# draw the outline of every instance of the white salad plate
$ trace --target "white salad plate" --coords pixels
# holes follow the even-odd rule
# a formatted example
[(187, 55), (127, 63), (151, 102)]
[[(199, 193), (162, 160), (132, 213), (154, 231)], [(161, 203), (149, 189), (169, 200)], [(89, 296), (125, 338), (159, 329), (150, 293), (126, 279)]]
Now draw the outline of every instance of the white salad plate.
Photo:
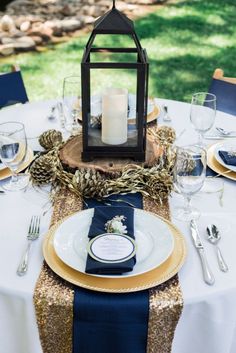
[[(152, 270), (165, 262), (169, 257), (171, 255), (174, 248), (174, 238), (169, 227), (163, 220), (151, 213), (138, 209), (134, 209), (134, 231), (136, 247), (136, 263), (132, 271), (128, 273), (124, 273), (122, 277), (129, 277), (139, 275)], [(93, 208), (73, 214), (73, 215), (68, 218), (56, 229), (53, 240), (53, 245), (57, 255), (65, 264), (78, 271), (85, 273), (85, 269), (88, 252), (88, 244), (89, 240), (88, 235), (89, 230), (94, 212)], [(114, 275), (96, 275), (91, 274), (91, 276), (104, 277), (118, 277)]]

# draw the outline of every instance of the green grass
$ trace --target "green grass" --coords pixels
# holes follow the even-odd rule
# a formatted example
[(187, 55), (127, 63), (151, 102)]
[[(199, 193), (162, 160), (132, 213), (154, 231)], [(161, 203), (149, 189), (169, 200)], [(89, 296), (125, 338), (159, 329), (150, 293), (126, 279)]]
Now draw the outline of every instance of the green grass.
[[(236, 76), (236, 23), (235, 19), (236, 7), (236, 0), (180, 0), (165, 6), (161, 9), (135, 21), (136, 29), (142, 44), (147, 50), (150, 62), (150, 72), (149, 95), (184, 101), (189, 101), (193, 92), (207, 90), (214, 70), (217, 66), (224, 69), (226, 76)], [(0, 71), (7, 71), (10, 64), (17, 62), (20, 66), (23, 74), (26, 87), (30, 100), (37, 100), (58, 97), (62, 95), (62, 83), (63, 77), (75, 74), (80, 74), (80, 62), (83, 50), (89, 36), (85, 35), (63, 44), (53, 46), (43, 53), (27, 53), (4, 59), (0, 59)], [(132, 72), (123, 76), (120, 71), (116, 74), (112, 74), (112, 78), (116, 84), (120, 80), (121, 84), (131, 86), (133, 78)], [(121, 44), (128, 45), (127, 41), (106, 37), (101, 39), (101, 44), (117, 45)], [(108, 85), (107, 81), (97, 74), (95, 80), (97, 85)], [(111, 84), (110, 76), (108, 80)]]

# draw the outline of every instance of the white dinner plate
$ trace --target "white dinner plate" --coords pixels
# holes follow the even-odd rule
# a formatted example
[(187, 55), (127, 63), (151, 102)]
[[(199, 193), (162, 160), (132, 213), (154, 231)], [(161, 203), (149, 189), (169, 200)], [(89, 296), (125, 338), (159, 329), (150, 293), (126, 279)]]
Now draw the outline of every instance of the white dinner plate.
[(236, 152), (236, 140), (233, 140), (229, 141), (223, 141), (217, 144), (216, 145), (214, 152), (214, 155), (218, 163), (219, 163), (226, 168), (235, 172), (236, 172), (236, 166), (229, 165), (224, 163), (222, 159), (219, 154), (220, 149), (221, 150), (228, 151), (232, 151)]
[[(124, 277), (129, 277), (139, 275), (149, 271), (159, 266), (168, 259), (172, 252), (174, 247), (174, 238), (168, 226), (164, 221), (152, 214), (144, 211), (145, 210), (134, 209), (134, 234), (137, 247), (136, 258), (136, 264), (131, 272), (121, 275)], [(58, 257), (66, 264), (72, 268), (85, 274), (85, 270), (87, 255), (87, 247), (89, 240), (88, 233), (94, 211), (94, 209), (89, 209), (74, 214), (63, 222), (56, 230), (53, 241), (55, 251)], [(96, 275), (91, 274), (91, 275), (101, 277), (115, 277), (111, 275), (109, 276)]]

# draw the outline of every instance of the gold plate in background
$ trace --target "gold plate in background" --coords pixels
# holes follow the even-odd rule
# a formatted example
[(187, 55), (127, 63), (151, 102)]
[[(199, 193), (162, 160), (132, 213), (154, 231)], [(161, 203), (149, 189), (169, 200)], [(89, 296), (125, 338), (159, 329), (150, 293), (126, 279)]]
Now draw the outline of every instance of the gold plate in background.
[(234, 172), (226, 168), (219, 163), (216, 159), (214, 155), (214, 153), (216, 146), (220, 143), (217, 143), (210, 146), (207, 151), (207, 163), (210, 168), (217, 173), (227, 178), (235, 181), (236, 179), (236, 172)]
[(43, 252), (45, 260), (51, 269), (59, 276), (71, 283), (90, 290), (103, 292), (122, 293), (139, 291), (153, 287), (165, 282), (176, 274), (182, 266), (186, 257), (186, 246), (184, 238), (178, 229), (171, 223), (163, 218), (158, 216), (155, 213), (155, 216), (161, 219), (168, 225), (174, 238), (174, 249), (171, 255), (163, 264), (152, 270), (143, 274), (131, 277), (119, 277), (111, 278), (91, 276), (75, 270), (68, 266), (56, 255), (53, 244), (53, 240), (55, 232), (58, 227), (66, 218), (51, 228), (46, 235), (43, 245)]
[[(156, 120), (160, 114), (160, 108), (154, 101), (153, 99), (153, 109), (147, 116), (147, 123), (150, 123)], [(130, 124), (134, 124), (136, 123), (136, 119), (128, 119), (128, 123)]]
[[(153, 100), (153, 109), (147, 116), (147, 123), (150, 123), (156, 120), (160, 114), (161, 110), (159, 106), (155, 103), (154, 99), (150, 99), (152, 102)], [(129, 118), (128, 120), (128, 124), (135, 124), (136, 120), (135, 118)], [(82, 116), (80, 115), (78, 119), (82, 122)]]
[[(19, 172), (25, 169), (32, 161), (34, 157), (33, 151), (28, 146), (27, 154), (25, 160), (20, 166), (17, 171), (18, 172)], [(0, 180), (6, 179), (7, 178), (13, 175), (10, 169), (9, 168), (5, 168), (0, 171)]]

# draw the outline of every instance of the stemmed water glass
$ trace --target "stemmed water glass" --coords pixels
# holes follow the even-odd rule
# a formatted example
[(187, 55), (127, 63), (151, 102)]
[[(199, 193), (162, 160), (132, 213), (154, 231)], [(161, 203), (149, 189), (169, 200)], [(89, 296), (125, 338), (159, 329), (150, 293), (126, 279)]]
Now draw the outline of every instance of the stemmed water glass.
[(79, 76), (71, 76), (64, 78), (63, 85), (63, 108), (65, 120), (65, 129), (73, 135), (76, 134), (80, 131), (81, 131), (81, 126), (79, 123), (80, 116), (81, 112), (81, 104), (80, 99), (81, 93), (80, 95), (81, 89), (81, 81)]
[(188, 145), (190, 146), (178, 147), (176, 149), (176, 161), (174, 171), (174, 181), (177, 191), (181, 193), (184, 197), (185, 202), (183, 207), (176, 207), (173, 211), (173, 216), (178, 219), (184, 221), (189, 221), (192, 219), (198, 219), (200, 215), (200, 211), (195, 208), (191, 207), (191, 199), (192, 195), (196, 194), (202, 187), (204, 183), (206, 175), (206, 168), (207, 158), (205, 149), (199, 146), (193, 145)]
[(192, 95), (190, 118), (190, 119), (194, 127), (198, 133), (198, 144), (203, 147), (203, 141), (204, 135), (207, 131), (211, 129), (213, 125), (215, 120), (216, 110), (216, 97), (214, 94), (203, 92), (199, 92)]
[(2, 188), (8, 191), (17, 191), (23, 189), (27, 186), (29, 180), (28, 176), (24, 174), (18, 175), (17, 171), (25, 159), (27, 151), (27, 142), (24, 125), (18, 122), (8, 122), (0, 124), (0, 157), (3, 164), (11, 170), (12, 176), (10, 180), (2, 185)]

